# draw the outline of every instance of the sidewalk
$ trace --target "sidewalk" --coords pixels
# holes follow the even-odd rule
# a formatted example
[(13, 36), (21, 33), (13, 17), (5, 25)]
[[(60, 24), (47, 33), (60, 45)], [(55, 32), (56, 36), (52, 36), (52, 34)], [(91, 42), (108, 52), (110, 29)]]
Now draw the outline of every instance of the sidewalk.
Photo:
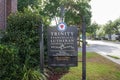
[(115, 41), (113, 41), (103, 40), (101, 41), (108, 42), (118, 44), (120, 44), (120, 42), (118, 41), (113, 42)]
[[(89, 46), (86, 46), (86, 52), (95, 52), (104, 57), (118, 64), (120, 64), (120, 59), (116, 59), (109, 56), (107, 55), (110, 55), (115, 56), (120, 58), (120, 42), (116, 42), (102, 41), (95, 41), (91, 42), (93, 41), (88, 41)], [(78, 51), (82, 52), (82, 48), (78, 48)], [(118, 48), (117, 50), (115, 49)], [(90, 43), (90, 44), (89, 45), (89, 43)], [(108, 44), (109, 44), (109, 45), (108, 46)]]

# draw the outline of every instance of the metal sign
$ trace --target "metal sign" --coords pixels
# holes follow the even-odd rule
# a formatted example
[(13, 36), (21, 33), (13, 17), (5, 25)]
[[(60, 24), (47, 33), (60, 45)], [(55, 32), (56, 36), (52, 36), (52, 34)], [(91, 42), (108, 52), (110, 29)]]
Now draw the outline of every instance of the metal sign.
[(56, 27), (48, 28), (48, 36), (47, 34), (48, 40), (48, 62), (49, 66), (77, 66), (77, 59), (78, 61), (77, 56), (78, 51), (77, 46), (77, 28), (75, 27), (66, 27), (66, 24), (65, 26), (62, 22), (56, 29)]

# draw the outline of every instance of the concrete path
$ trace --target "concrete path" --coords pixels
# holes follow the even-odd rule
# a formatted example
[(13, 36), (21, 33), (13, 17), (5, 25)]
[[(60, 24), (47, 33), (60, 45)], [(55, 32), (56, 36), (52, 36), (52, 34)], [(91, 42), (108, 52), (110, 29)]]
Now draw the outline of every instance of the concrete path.
[[(98, 40), (95, 41), (95, 40), (87, 40), (88, 44), (89, 44), (89, 46), (87, 46), (87, 52), (95, 52), (107, 58), (116, 63), (115, 63), (120, 64), (120, 59), (115, 59), (115, 58), (109, 57), (109, 56), (114, 56), (120, 58), (120, 42), (108, 42), (108, 41), (98, 41)], [(79, 48), (79, 51), (81, 51), (81, 48)], [(109, 55), (109, 56), (108, 56)]]

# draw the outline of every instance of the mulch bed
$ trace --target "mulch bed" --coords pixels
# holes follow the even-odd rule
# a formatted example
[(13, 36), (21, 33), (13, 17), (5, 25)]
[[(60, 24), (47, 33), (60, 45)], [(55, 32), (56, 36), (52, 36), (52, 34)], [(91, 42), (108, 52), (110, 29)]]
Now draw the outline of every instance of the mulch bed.
[(59, 70), (55, 70), (58, 68), (49, 68), (47, 72), (48, 76), (48, 80), (60, 80), (61, 77), (67, 73), (68, 73), (68, 69), (63, 68), (59, 68)]

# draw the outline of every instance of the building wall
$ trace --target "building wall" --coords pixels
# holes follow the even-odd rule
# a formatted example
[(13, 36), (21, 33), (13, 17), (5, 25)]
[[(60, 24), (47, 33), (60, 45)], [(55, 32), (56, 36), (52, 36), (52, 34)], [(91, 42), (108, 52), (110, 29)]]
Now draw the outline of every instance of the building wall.
[(0, 29), (5, 29), (6, 21), (6, 14), (5, 16), (6, 12), (5, 10), (7, 9), (5, 8), (6, 4), (5, 5), (6, 1), (7, 0), (0, 0)]
[(17, 0), (11, 0), (11, 12), (14, 13), (17, 11)]
[(17, 11), (17, 0), (0, 0), (0, 29), (5, 30), (6, 26), (6, 23), (7, 15), (8, 17), (11, 12), (14, 13)]
[(11, 0), (7, 0), (6, 5), (6, 15), (8, 16), (11, 12)]

